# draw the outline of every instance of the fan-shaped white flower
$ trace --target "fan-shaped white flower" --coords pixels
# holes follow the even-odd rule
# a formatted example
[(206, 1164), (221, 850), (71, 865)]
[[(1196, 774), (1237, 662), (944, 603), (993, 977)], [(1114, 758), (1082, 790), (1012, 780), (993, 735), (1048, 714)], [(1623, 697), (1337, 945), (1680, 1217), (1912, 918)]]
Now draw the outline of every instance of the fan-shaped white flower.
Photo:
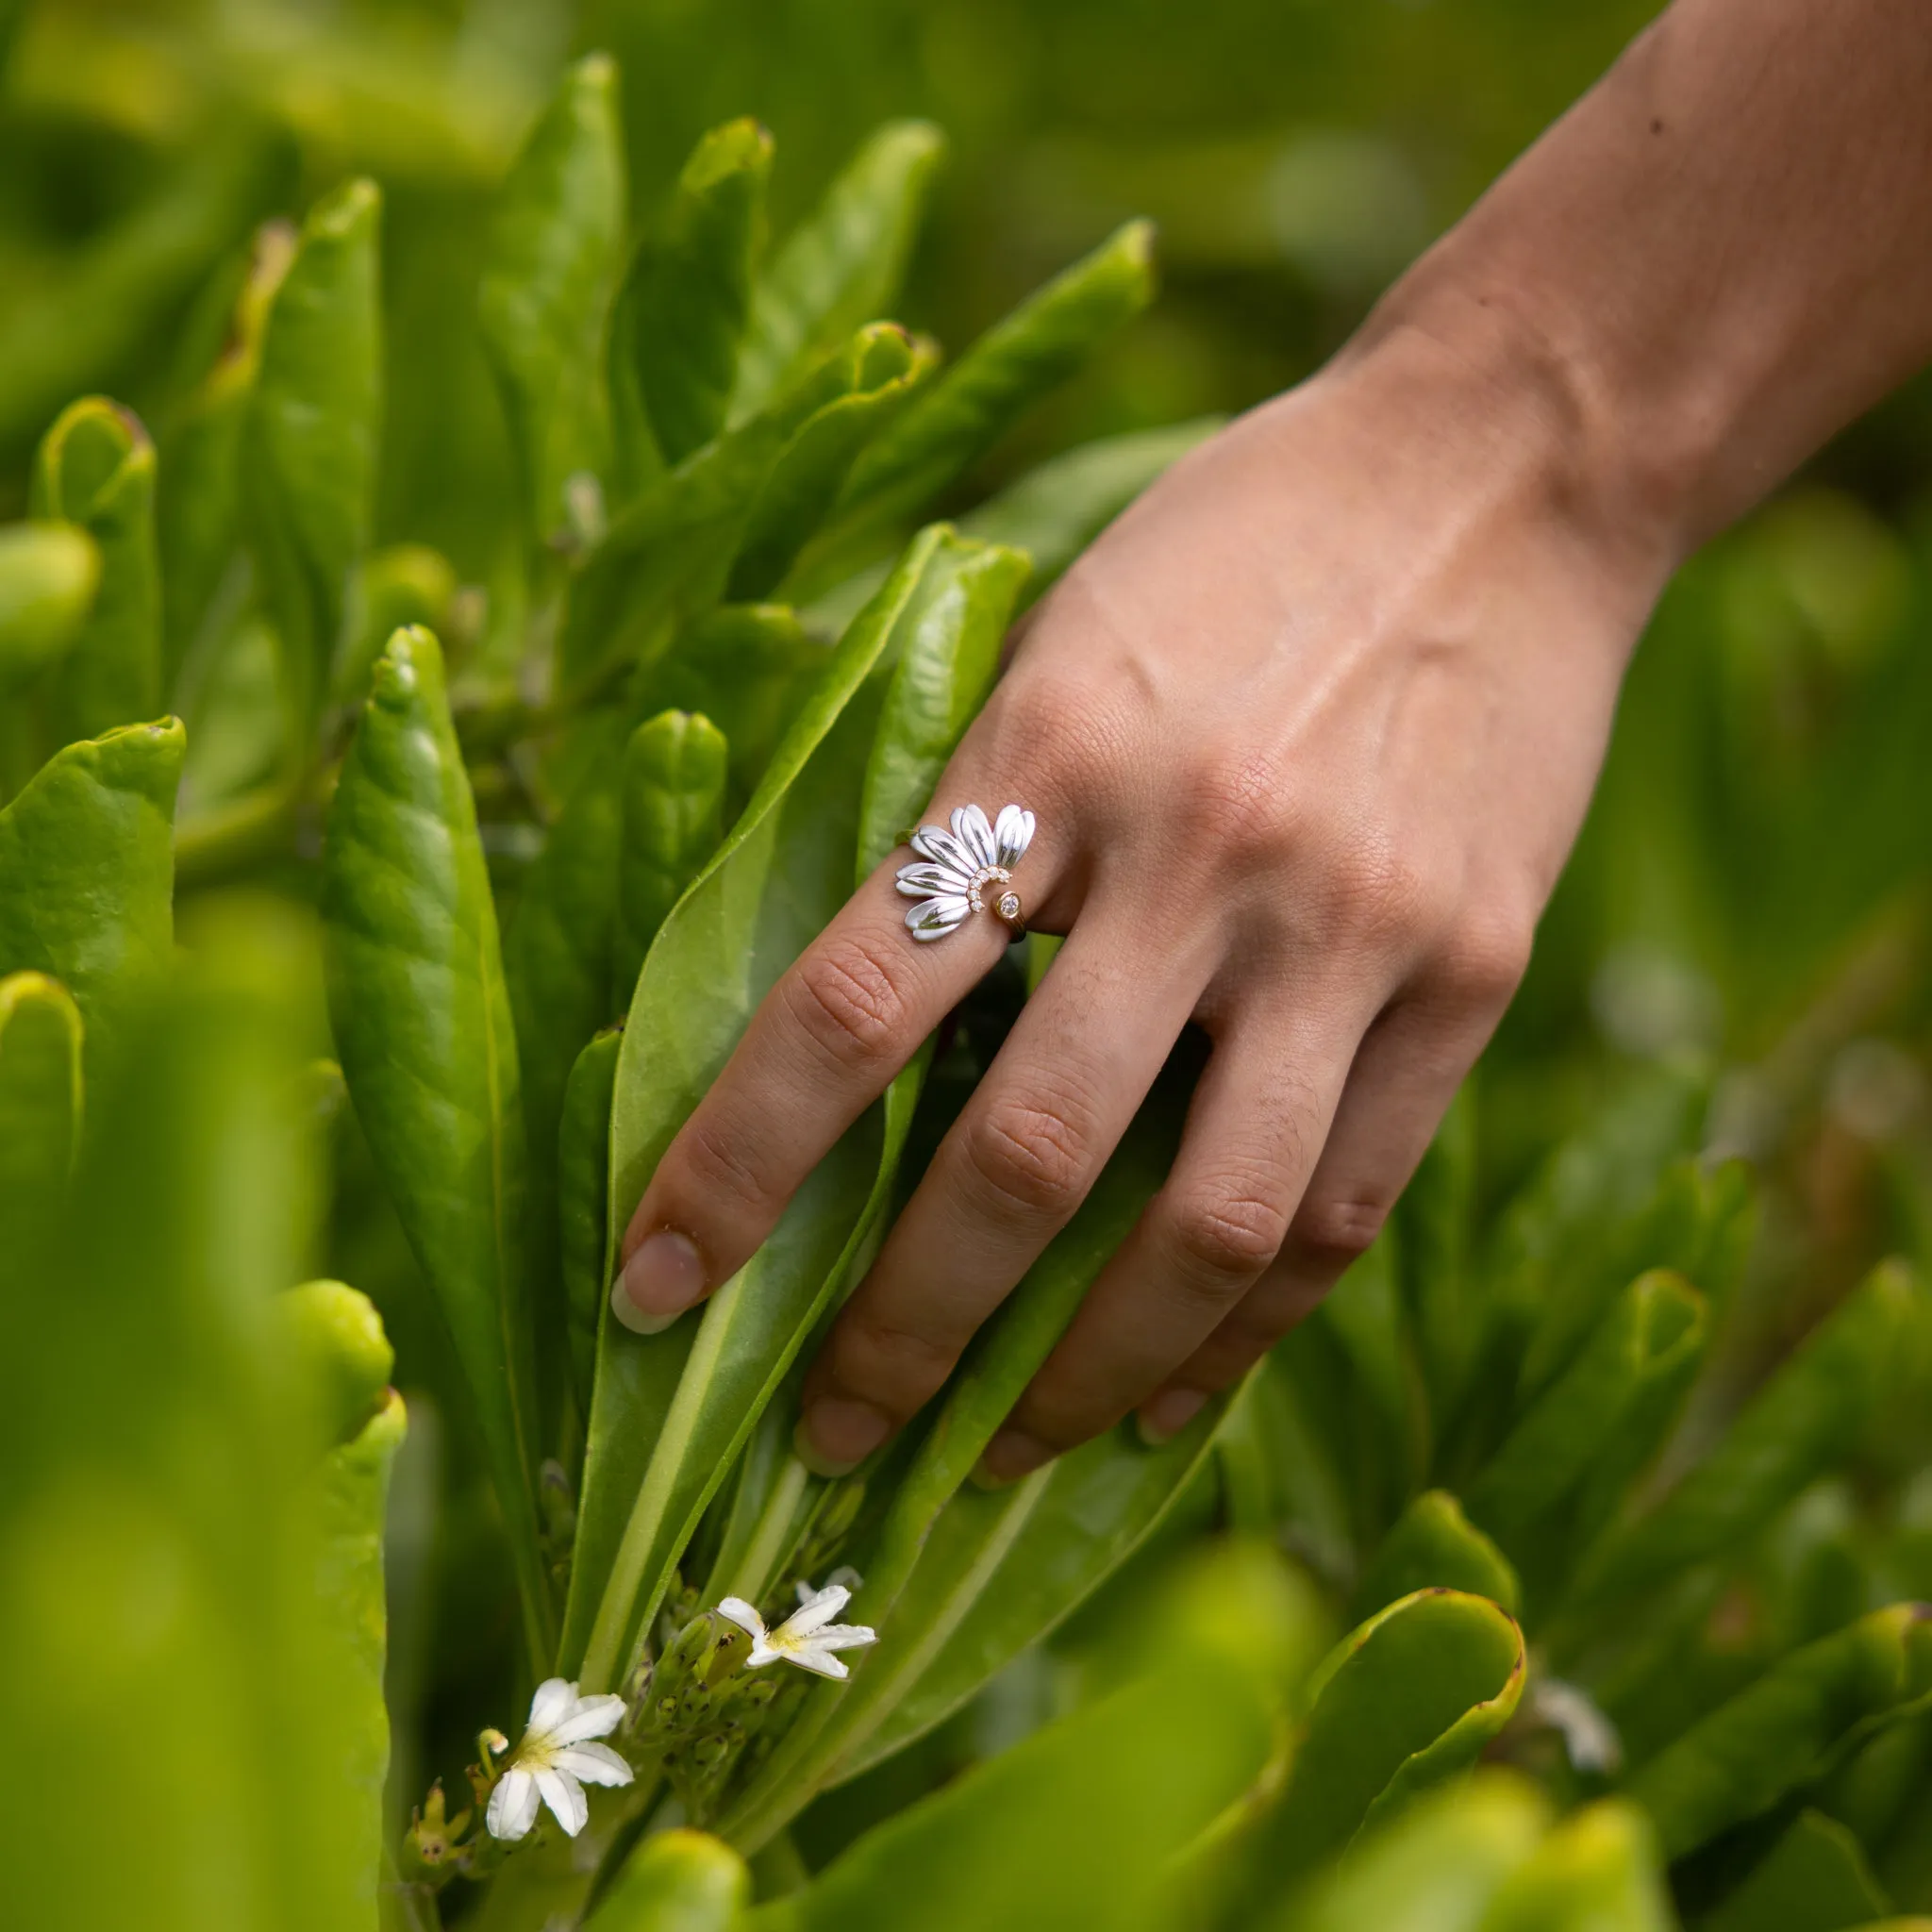
[(774, 1629), (768, 1630), (756, 1607), (741, 1599), (727, 1596), (717, 1606), (720, 1613), (747, 1632), (754, 1639), (746, 1668), (757, 1668), (780, 1658), (827, 1678), (844, 1679), (849, 1668), (833, 1653), (869, 1645), (876, 1641), (876, 1633), (869, 1626), (838, 1624), (830, 1622), (850, 1599), (851, 1591), (841, 1584), (815, 1591), (802, 1582), (796, 1590), (801, 1607)]
[(527, 1728), (491, 1795), (486, 1817), (488, 1831), (499, 1840), (517, 1840), (525, 1836), (537, 1820), (541, 1804), (546, 1804), (565, 1832), (575, 1838), (588, 1820), (588, 1804), (582, 1785), (622, 1786), (632, 1781), (633, 1770), (613, 1748), (588, 1740), (607, 1736), (624, 1719), (625, 1700), (615, 1695), (578, 1697), (576, 1683), (554, 1677), (539, 1685), (532, 1701)]
[[(906, 924), (918, 941), (933, 941), (953, 932), (971, 913), (983, 909), (982, 892), (989, 884), (1008, 884), (1013, 867), (1027, 849), (1035, 831), (1035, 814), (1008, 803), (991, 824), (979, 805), (965, 805), (951, 812), (951, 831), (938, 825), (923, 825), (909, 842), (925, 862), (906, 865), (897, 872), (897, 891), (921, 901), (907, 913)], [(1002, 917), (1016, 920), (1020, 906), (1016, 895), (1002, 892), (997, 906)]]

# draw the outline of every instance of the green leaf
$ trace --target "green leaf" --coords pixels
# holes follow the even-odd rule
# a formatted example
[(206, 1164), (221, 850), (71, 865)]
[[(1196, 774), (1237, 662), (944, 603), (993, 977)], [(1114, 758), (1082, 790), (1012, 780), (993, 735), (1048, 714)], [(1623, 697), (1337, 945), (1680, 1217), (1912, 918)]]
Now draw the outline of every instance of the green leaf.
[(1632, 1596), (1693, 1565), (1722, 1556), (1754, 1534), (1856, 1441), (1895, 1367), (1917, 1313), (1920, 1290), (1903, 1264), (1883, 1264), (1816, 1329), (1752, 1400), (1713, 1450), (1651, 1511), (1611, 1534), (1595, 1550), (1576, 1586), (1576, 1603), (1595, 1608)]
[(666, 652), (641, 670), (632, 694), (632, 708), (647, 716), (667, 708), (703, 714), (718, 726), (726, 741), (733, 796), (741, 801), (750, 798), (797, 708), (824, 668), (829, 651), (802, 625), (796, 613), (784, 606), (754, 605), (718, 608), (688, 627)]
[(517, 1567), (532, 1662), (546, 1664), (554, 1640), (547, 1578), (538, 1548), (533, 1474), (538, 1453), (534, 1346), (523, 1230), (525, 1158), (516, 1043), (501, 963), (495, 916), (468, 781), (448, 713), (440, 648), (428, 631), (401, 629), (381, 658), (332, 803), (324, 859), (323, 899), (334, 1039), (358, 1116), (442, 1312), (463, 1368)]
[(733, 416), (746, 418), (801, 376), (862, 324), (891, 311), (935, 169), (944, 151), (944, 137), (928, 122), (887, 123), (868, 140), (831, 185), (817, 208), (790, 234), (757, 284), (747, 332), (740, 354)]
[(88, 616), (101, 573), (101, 553), (86, 530), (72, 523), (21, 523), (0, 528), (0, 699), (9, 700), (40, 678), (68, 646)]
[(243, 443), (271, 306), (297, 247), (296, 230), (286, 221), (272, 221), (258, 228), (224, 341), (213, 363), (163, 430), (161, 468), (157, 508), (163, 599), (163, 655), (169, 677), (178, 673), (236, 552), (243, 523), (242, 480)]
[(1624, 1289), (1581, 1353), (1529, 1409), (1466, 1494), (1468, 1514), (1533, 1574), (1532, 1588), (1548, 1587), (1569, 1573), (1576, 1554), (1624, 1500), (1624, 1490), (1662, 1444), (1704, 1357), (1707, 1315), (1703, 1298), (1677, 1275), (1654, 1270)]
[(607, 55), (591, 54), (572, 66), (511, 166), (494, 211), (477, 298), (481, 335), (501, 390), (524, 490), (525, 511), (532, 539), (543, 543), (569, 526), (565, 488), (573, 475), (599, 468), (596, 381), (607, 309), (616, 276), (625, 220), (625, 181), (618, 117), (616, 67)]
[(1425, 1789), (1467, 1770), (1511, 1715), (1521, 1695), (1526, 1670), (1522, 1633), (1507, 1613), (1484, 1598), (1438, 1588), (1419, 1592), (1384, 1608), (1346, 1638), (1309, 1682), (1305, 1730), (1284, 1791), (1261, 1834), (1267, 1866), (1277, 1881), (1299, 1875), (1344, 1848), (1365, 1828), (1381, 1826)]
[(1474, 1080), (1464, 1081), (1393, 1213), (1398, 1280), (1407, 1321), (1435, 1415), (1454, 1414), (1461, 1399), (1481, 1312), (1471, 1306), (1477, 1287), (1472, 1263), (1474, 1240), (1478, 1108)]
[(737, 379), (740, 349), (750, 313), (754, 270), (763, 239), (766, 192), (772, 157), (771, 136), (754, 121), (741, 118), (707, 133), (687, 162), (660, 226), (641, 247), (628, 273), (613, 325), (612, 354), (620, 394), (626, 377), (635, 381), (658, 452), (674, 466), (723, 429)]
[(358, 1291), (336, 1280), (316, 1280), (287, 1291), (279, 1298), (278, 1310), (290, 1333), (296, 1357), (315, 1387), (324, 1440), (334, 1446), (358, 1438), (385, 1406), (395, 1357), (374, 1305)]
[(700, 1831), (675, 1826), (649, 1837), (626, 1860), (611, 1887), (586, 1923), (585, 1932), (734, 1932), (750, 1899), (750, 1875), (742, 1858), (724, 1841)]
[(737, 602), (769, 595), (783, 580), (799, 553), (824, 520), (859, 455), (902, 411), (935, 365), (935, 352), (892, 324), (875, 324), (860, 331), (851, 345), (849, 390), (819, 409), (799, 430), (781, 454), (755, 497), (726, 586), (726, 595)]
[(614, 1026), (595, 1036), (579, 1054), (566, 1087), (558, 1139), (558, 1214), (561, 1272), (571, 1374), (580, 1416), (590, 1416), (598, 1329), (607, 1278), (609, 1123), (621, 1044), (621, 1031)]
[(1687, 1731), (1630, 1778), (1628, 1791), (1655, 1819), (1667, 1857), (1675, 1859), (1821, 1776), (1880, 1724), (1932, 1695), (1932, 1612), (1919, 1605), (1899, 1605), (1870, 1615), (1786, 1657), (1747, 1689)]
[(1506, 1773), (1485, 1773), (1463, 1787), (1434, 1794), (1386, 1832), (1365, 1843), (1305, 1891), (1292, 1894), (1259, 1922), (1267, 1932), (1487, 1932), (1490, 1912), (1509, 1878), (1532, 1857), (1543, 1833), (1549, 1807), (1537, 1788)]
[(1840, 1932), (1884, 1917), (1890, 1905), (1871, 1871), (1858, 1840), (1845, 1825), (1810, 1808), (1803, 1810), (1755, 1868), (1714, 1911), (1698, 1921), (1699, 1932)]
[[(37, 1230), (59, 1211), (78, 1154), (83, 1105), (81, 1017), (70, 995), (58, 981), (37, 972), (19, 972), (0, 979), (0, 1226), (9, 1230), (6, 1245), (17, 1253), (38, 1253)], [(11, 1273), (6, 1260), (0, 1260), (0, 1274)]]
[(282, 641), (296, 750), (306, 750), (340, 650), (353, 625), (349, 601), (355, 575), (368, 543), (375, 496), (381, 393), (381, 324), (378, 296), (379, 192), (372, 181), (356, 178), (325, 196), (310, 212), (269, 310), (248, 424), (244, 503), (250, 514), (262, 591)]
[(1030, 405), (1082, 366), (1102, 342), (1148, 305), (1155, 288), (1151, 227), (1140, 222), (1127, 224), (1088, 257), (1069, 268), (981, 338), (853, 467), (841, 498), (836, 523), (801, 564), (799, 576), (814, 583), (836, 580), (842, 571), (824, 575), (829, 560), (857, 542), (890, 530), (915, 516), (988, 449)]
[(1520, 1585), (1510, 1562), (1483, 1531), (1470, 1523), (1456, 1496), (1439, 1490), (1422, 1492), (1407, 1507), (1381, 1544), (1357, 1590), (1352, 1613), (1358, 1622), (1399, 1599), (1426, 1589), (1445, 1588), (1488, 1598), (1512, 1616), (1519, 1614)]
[(1170, 1861), (1243, 1790), (1265, 1757), (1270, 1738), (1267, 1712), (1251, 1673), (1215, 1651), (1182, 1643), (1163, 1669), (1041, 1730), (863, 1836), (794, 1899), (753, 1914), (753, 1928), (797, 1926), (804, 1932), (896, 1932), (914, 1914), (924, 1932), (1047, 1932), (1075, 1924), (1130, 1931), (1169, 1924), (1163, 1883)]
[(1654, 1832), (1641, 1810), (1623, 1801), (1609, 1800), (1591, 1806), (1560, 1823), (1506, 1880), (1481, 1922), (1481, 1932), (1676, 1932), (1677, 1922), (1663, 1877)]
[(668, 914), (721, 841), (727, 759), (726, 741), (708, 718), (668, 709), (638, 727), (626, 746), (622, 770), (621, 833), (613, 937), (612, 989), (627, 1002), (651, 942)]
[[(639, 979), (623, 1044), (612, 1129), (611, 1230), (625, 1224), (659, 1155), (722, 1066), (765, 991), (849, 897), (860, 839), (861, 786), (873, 738), (897, 737), (901, 710), (896, 678), (881, 699), (873, 674), (884, 663), (977, 658), (985, 632), (1002, 629), (1013, 569), (940, 526), (917, 540), (892, 579), (846, 635), (739, 824), (659, 932)], [(807, 1334), (841, 1286), (885, 1199), (910, 1111), (901, 1103), (869, 1110), (817, 1168), (758, 1255), (707, 1304), (702, 1317), (642, 1339), (605, 1318), (565, 1654), (584, 1642), (583, 1681), (611, 1682), (661, 1598), (679, 1553)], [(683, 1368), (668, 1414), (663, 1391)]]
[(47, 713), (56, 742), (63, 745), (154, 716), (160, 708), (160, 595), (155, 535), (155, 452), (146, 431), (131, 411), (103, 397), (90, 397), (70, 405), (41, 443), (33, 477), (32, 508), (37, 519), (71, 522), (86, 530), (99, 552), (100, 576), (91, 609), (55, 672)]
[(0, 813), (0, 974), (28, 970), (48, 974), (69, 989), (86, 1023), (89, 1073), (98, 1068), (132, 1001), (170, 957), (173, 945), (172, 814), (181, 769), (185, 735), (177, 721), (125, 727), (62, 749)]

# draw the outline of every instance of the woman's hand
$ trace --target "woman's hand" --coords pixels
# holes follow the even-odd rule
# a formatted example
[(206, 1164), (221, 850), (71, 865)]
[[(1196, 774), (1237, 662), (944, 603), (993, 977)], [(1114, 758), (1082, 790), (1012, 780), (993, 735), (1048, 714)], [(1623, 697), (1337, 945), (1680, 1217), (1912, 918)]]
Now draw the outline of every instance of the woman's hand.
[[(1011, 1480), (1138, 1408), (1151, 1437), (1169, 1437), (1306, 1313), (1374, 1237), (1515, 988), (1598, 769), (1626, 655), (1668, 564), (1659, 548), (1596, 527), (1565, 448), (1561, 399), (1538, 393), (1516, 365), (1396, 325), (1303, 388), (1246, 417), (1175, 467), (1092, 546), (1029, 622), (1011, 666), (948, 768), (928, 818), (968, 802), (1032, 808), (1039, 831), (1014, 874), (1029, 925), (1068, 939), (833, 1328), (807, 1382), (800, 1453), (829, 1473), (865, 1457), (940, 1388), (966, 1342), (1079, 1204), (1191, 1019), (1213, 1044), (1174, 1171), (986, 1454), (985, 1474)], [(1007, 931), (989, 911), (934, 944), (914, 942), (892, 878), (903, 850), (873, 877), (767, 997), (725, 1071), (665, 1155), (629, 1227), (614, 1307), (634, 1326), (658, 1326), (724, 1282), (758, 1246), (807, 1174), (1002, 951)]]

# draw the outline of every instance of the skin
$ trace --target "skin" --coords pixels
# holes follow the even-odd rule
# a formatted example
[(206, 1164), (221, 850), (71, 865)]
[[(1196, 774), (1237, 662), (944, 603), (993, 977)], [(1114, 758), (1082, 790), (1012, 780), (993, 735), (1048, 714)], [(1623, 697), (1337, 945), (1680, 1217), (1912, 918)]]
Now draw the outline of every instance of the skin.
[[(1164, 1440), (1293, 1326), (1374, 1238), (1514, 991), (1598, 773), (1624, 667), (1655, 599), (1685, 554), (1758, 500), (1825, 439), (1932, 355), (1932, 14), (1917, 0), (1680, 0), (1391, 291), (1333, 364), (1193, 452), (1101, 537), (1028, 622), (1008, 671), (946, 771), (929, 819), (969, 801), (1033, 808), (1040, 831), (1016, 874), (1030, 924), (1067, 941), (824, 1344), (807, 1380), (799, 1453), (827, 1474), (868, 1456), (938, 1391), (969, 1339), (1076, 1208), (1189, 1021), (1213, 1043), (1174, 1169), (985, 1455), (982, 1477), (1008, 1482), (1138, 1409), (1144, 1434)], [(744, 1263), (812, 1166), (1002, 951), (1005, 930), (989, 915), (929, 946), (911, 941), (891, 882), (901, 850), (773, 990), (718, 1083), (665, 1155), (629, 1226), (613, 1307), (631, 1324), (661, 1326)]]

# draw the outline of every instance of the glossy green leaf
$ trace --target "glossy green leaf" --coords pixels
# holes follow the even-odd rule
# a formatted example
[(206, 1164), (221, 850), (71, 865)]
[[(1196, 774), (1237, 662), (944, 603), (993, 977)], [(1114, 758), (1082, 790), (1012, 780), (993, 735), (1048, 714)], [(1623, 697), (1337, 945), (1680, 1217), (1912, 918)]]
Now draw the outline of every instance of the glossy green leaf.
[(579, 1415), (590, 1416), (598, 1328), (607, 1280), (609, 1124), (621, 1041), (621, 1031), (613, 1027), (598, 1034), (584, 1048), (572, 1070), (563, 1101), (558, 1141), (558, 1224), (570, 1366)]
[(1622, 1499), (1624, 1487), (1655, 1455), (1674, 1421), (1703, 1357), (1707, 1337), (1706, 1304), (1691, 1287), (1676, 1275), (1657, 1270), (1641, 1276), (1621, 1294), (1580, 1355), (1526, 1412), (1464, 1497), (1470, 1516), (1540, 1579), (1554, 1581)]
[(87, 618), (101, 574), (100, 551), (86, 530), (69, 522), (22, 523), (0, 527), (0, 698), (11, 701), (17, 693), (39, 679), (69, 645)]
[(372, 181), (358, 178), (332, 192), (311, 208), (269, 310), (251, 406), (244, 469), (244, 506), (250, 517), (262, 591), (281, 639), (297, 747), (305, 747), (352, 618), (350, 595), (373, 519), (381, 399), (381, 325), (378, 296), (379, 192)]
[(399, 630), (382, 658), (332, 802), (324, 863), (323, 908), (327, 938), (331, 1017), (340, 1058), (360, 1123), (457, 1345), (516, 1559), (532, 1658), (546, 1662), (553, 1640), (547, 1579), (538, 1552), (533, 1473), (538, 1452), (534, 1352), (523, 1225), (525, 1158), (515, 1037), (504, 981), (494, 911), (469, 786), (448, 714), (440, 648), (428, 631)]
[(396, 1357), (372, 1301), (340, 1281), (308, 1281), (281, 1296), (277, 1306), (302, 1371), (313, 1384), (325, 1441), (337, 1445), (356, 1439), (383, 1407)]
[(740, 354), (733, 416), (746, 418), (808, 371), (859, 325), (891, 312), (935, 169), (944, 151), (944, 136), (928, 122), (888, 123), (872, 136), (837, 177), (814, 211), (789, 235), (756, 285), (748, 328)]
[(1872, 1872), (1857, 1837), (1844, 1825), (1816, 1810), (1803, 1810), (1744, 1880), (1713, 1911), (1699, 1921), (1699, 1932), (1841, 1932), (1883, 1917), (1890, 1905)]
[(1163, 1668), (1032, 1736), (864, 1836), (795, 1898), (752, 1915), (753, 1928), (797, 1926), (804, 1932), (897, 1932), (912, 1911), (927, 1932), (978, 1932), (989, 1926), (1041, 1932), (1077, 1924), (1133, 1930), (1168, 1923), (1162, 1883), (1169, 1862), (1243, 1790), (1266, 1756), (1270, 1737), (1266, 1709), (1250, 1673), (1215, 1653), (1186, 1644)]
[(270, 308), (296, 249), (296, 230), (278, 219), (258, 230), (223, 341), (210, 366), (164, 429), (157, 513), (163, 591), (163, 657), (170, 676), (178, 671), (235, 557), (243, 523), (242, 482), (243, 441)]
[(173, 943), (172, 814), (181, 769), (185, 735), (177, 721), (125, 727), (67, 747), (51, 759), (0, 814), (0, 974), (29, 969), (52, 975), (70, 991), (86, 1023), (88, 1066), (96, 1068), (133, 998), (169, 958)]
[(722, 1840), (693, 1829), (677, 1827), (652, 1835), (628, 1857), (612, 1886), (586, 1923), (585, 1932), (734, 1932), (750, 1899), (750, 1874), (741, 1857)]
[(739, 357), (751, 308), (753, 275), (763, 238), (766, 192), (772, 156), (771, 137), (756, 122), (741, 118), (707, 133), (688, 161), (659, 227), (645, 241), (629, 271), (613, 325), (612, 360), (620, 365), (615, 388), (622, 391), (626, 363), (635, 379), (657, 451), (674, 466), (723, 428), (737, 378)]
[(1488, 1598), (1512, 1616), (1519, 1614), (1520, 1585), (1509, 1560), (1488, 1536), (1469, 1521), (1458, 1499), (1444, 1491), (1428, 1491), (1415, 1497), (1381, 1543), (1357, 1589), (1352, 1610), (1357, 1622), (1418, 1590), (1446, 1588)]
[(1692, 1565), (1724, 1554), (1760, 1527), (1854, 1443), (1898, 1361), (1902, 1343), (1916, 1317), (1920, 1291), (1909, 1271), (1890, 1262), (1880, 1267), (1817, 1328), (1753, 1399), (1715, 1447), (1657, 1507), (1599, 1544), (1577, 1586), (1577, 1600), (1593, 1605), (1625, 1599)]
[(799, 430), (780, 455), (751, 505), (743, 535), (727, 581), (726, 595), (737, 602), (771, 595), (826, 516), (860, 453), (902, 413), (935, 364), (934, 351), (891, 324), (876, 324), (859, 331), (848, 351), (852, 372), (848, 391), (820, 408)]
[(1641, 1810), (1623, 1801), (1610, 1800), (1591, 1806), (1560, 1823), (1505, 1881), (1481, 1921), (1481, 1932), (1676, 1932), (1677, 1922), (1664, 1880), (1655, 1834)]
[(1453, 1414), (1460, 1402), (1480, 1322), (1474, 1269), (1477, 1107), (1474, 1081), (1465, 1080), (1393, 1212), (1398, 1279), (1406, 1318), (1435, 1415)]
[(621, 832), (613, 936), (612, 990), (626, 1005), (649, 946), (669, 912), (721, 842), (728, 749), (724, 736), (708, 718), (668, 709), (637, 727), (625, 748), (621, 776)]
[(1434, 1794), (1388, 1830), (1368, 1841), (1305, 1891), (1292, 1893), (1258, 1920), (1265, 1932), (1483, 1932), (1505, 1884), (1535, 1853), (1548, 1817), (1547, 1803), (1533, 1785), (1504, 1773), (1487, 1773), (1463, 1787)]
[(1155, 289), (1151, 229), (1145, 223), (1130, 223), (1052, 281), (974, 343), (854, 466), (842, 493), (837, 524), (810, 560), (818, 564), (863, 533), (887, 531), (911, 518), (980, 457), (1026, 408), (1078, 369), (1106, 340), (1148, 305)]
[[(612, 1131), (611, 1229), (625, 1224), (657, 1158), (723, 1063), (766, 989), (849, 896), (860, 844), (861, 790), (876, 739), (895, 741), (906, 726), (897, 679), (882, 694), (872, 674), (884, 663), (976, 662), (984, 635), (1003, 628), (1014, 574), (992, 554), (939, 527), (917, 540), (891, 581), (851, 628), (737, 826), (660, 931), (639, 979), (622, 1050)], [(585, 1681), (608, 1681), (663, 1594), (679, 1552), (812, 1324), (840, 1288), (884, 1202), (910, 1112), (902, 1102), (869, 1111), (820, 1164), (758, 1255), (707, 1304), (703, 1316), (646, 1340), (604, 1321), (586, 1491), (565, 1649), (583, 1627)], [(645, 1413), (628, 1381), (641, 1373), (651, 1405), (686, 1350), (691, 1352), (672, 1408)], [(599, 1541), (622, 1523), (622, 1541), (602, 1561)], [(611, 1569), (601, 1607), (588, 1592), (605, 1585), (604, 1562)], [(948, 682), (941, 669), (926, 669), (919, 681)]]
[(131, 411), (105, 398), (90, 397), (70, 405), (50, 429), (37, 452), (31, 500), (36, 518), (75, 524), (86, 530), (99, 552), (99, 582), (85, 620), (60, 658), (48, 697), (48, 721), (57, 745), (88, 739), (155, 715), (161, 708), (160, 593), (155, 535), (155, 451), (146, 430)]
[(509, 172), (497, 202), (477, 294), (479, 325), (504, 400), (523, 485), (529, 531), (541, 542), (568, 527), (566, 487), (572, 475), (598, 468), (595, 381), (603, 347), (605, 315), (617, 272), (625, 219), (625, 182), (618, 118), (616, 68), (608, 56), (594, 53), (574, 65), (532, 129)]
[(1733, 1825), (1762, 1813), (1787, 1794), (1817, 1779), (1874, 1727), (1932, 1694), (1932, 1615), (1923, 1606), (1900, 1605), (1874, 1613), (1783, 1658), (1746, 1690), (1691, 1727), (1633, 1776), (1627, 1790), (1655, 1819), (1667, 1857), (1677, 1858)]
[(1522, 1634), (1507, 1614), (1487, 1599), (1440, 1589), (1418, 1592), (1381, 1610), (1344, 1640), (1309, 1682), (1306, 1725), (1285, 1790), (1261, 1832), (1267, 1868), (1278, 1880), (1297, 1876), (1345, 1847), (1364, 1827), (1380, 1826), (1427, 1788), (1467, 1770), (1513, 1712), (1523, 1690), (1526, 1666)]
[(744, 801), (755, 791), (792, 716), (824, 668), (829, 650), (808, 632), (793, 610), (778, 605), (720, 607), (690, 626), (663, 655), (643, 668), (632, 694), (632, 708), (647, 716), (667, 708), (704, 714), (717, 725), (726, 741), (733, 797)]
[(1024, 551), (1032, 563), (1025, 601), (1038, 597), (1112, 521), (1175, 461), (1225, 425), (1222, 417), (1202, 417), (1158, 428), (1096, 439), (1045, 461), (959, 519), (961, 533)]
[(19, 972), (0, 979), (0, 1227), (8, 1228), (7, 1255), (0, 1257), (0, 1280), (39, 1249), (39, 1235), (62, 1205), (79, 1150), (83, 1103), (81, 1016), (60, 982), (36, 972)]

